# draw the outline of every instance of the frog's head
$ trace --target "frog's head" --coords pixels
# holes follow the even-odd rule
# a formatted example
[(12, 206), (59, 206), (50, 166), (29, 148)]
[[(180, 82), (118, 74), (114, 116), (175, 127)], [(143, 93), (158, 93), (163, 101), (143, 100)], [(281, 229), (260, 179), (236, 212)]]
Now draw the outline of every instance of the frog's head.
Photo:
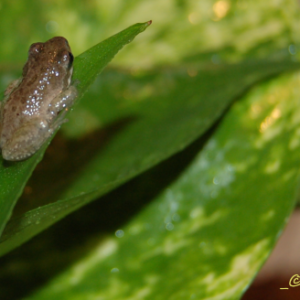
[(52, 69), (51, 70), (55, 69), (60, 73), (72, 73), (72, 67), (74, 58), (71, 51), (68, 41), (62, 37), (55, 37), (43, 43), (39, 42), (31, 45), (29, 49), (28, 55), (28, 59), (23, 69), (23, 77), (27, 76), (30, 70), (39, 70), (39, 68), (41, 72)]

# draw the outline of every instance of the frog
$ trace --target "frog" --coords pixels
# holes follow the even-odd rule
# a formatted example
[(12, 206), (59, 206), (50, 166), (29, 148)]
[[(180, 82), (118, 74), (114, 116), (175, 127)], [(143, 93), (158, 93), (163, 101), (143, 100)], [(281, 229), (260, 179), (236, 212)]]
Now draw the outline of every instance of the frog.
[(4, 98), (0, 105), (0, 145), (3, 159), (9, 161), (22, 161), (28, 159), (39, 150), (42, 146), (65, 121), (66, 123), (65, 114), (71, 108), (78, 94), (76, 86), (71, 81), (73, 70), (73, 62), (74, 58), (67, 40), (64, 37), (58, 36), (52, 38), (45, 42), (39, 42), (31, 45), (28, 52), (28, 59), (24, 66), (21, 78), (14, 81), (8, 86), (4, 93)]

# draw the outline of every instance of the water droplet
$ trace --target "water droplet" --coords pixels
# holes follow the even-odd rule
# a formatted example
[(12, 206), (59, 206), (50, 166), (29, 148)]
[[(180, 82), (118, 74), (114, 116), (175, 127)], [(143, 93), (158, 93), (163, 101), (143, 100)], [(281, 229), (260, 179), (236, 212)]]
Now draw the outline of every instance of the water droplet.
[(124, 231), (120, 229), (115, 232), (116, 237), (121, 238), (124, 236)]
[(212, 55), (211, 60), (214, 64), (220, 64), (220, 58), (217, 54), (213, 54), (215, 55)]
[(168, 231), (172, 231), (174, 229), (174, 225), (171, 223), (167, 223), (165, 227)]
[(50, 32), (48, 33), (53, 33), (57, 32), (59, 28), (59, 24), (55, 21), (51, 20), (52, 21), (47, 22), (45, 28), (46, 26), (46, 31)]
[(112, 268), (110, 272), (113, 273), (118, 273), (119, 271), (119, 269), (117, 268)]
[(295, 55), (297, 51), (296, 46), (292, 44), (288, 46), (290, 47), (288, 48), (289, 52), (291, 55)]
[(180, 216), (176, 213), (174, 215), (173, 213), (172, 220), (172, 221), (177, 222), (181, 221), (180, 220)]

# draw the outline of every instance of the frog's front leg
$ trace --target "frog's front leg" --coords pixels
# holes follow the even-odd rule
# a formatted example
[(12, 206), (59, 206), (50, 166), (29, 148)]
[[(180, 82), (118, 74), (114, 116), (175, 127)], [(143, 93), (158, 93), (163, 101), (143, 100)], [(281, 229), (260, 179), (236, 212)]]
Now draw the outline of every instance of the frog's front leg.
[(77, 96), (78, 95), (77, 90), (74, 86), (70, 86), (69, 88), (64, 91), (50, 103), (48, 111), (48, 113), (50, 113), (52, 120), (50, 123), (51, 124), (49, 130), (52, 133), (62, 124), (67, 121), (64, 117), (69, 108), (73, 105), (74, 101)]
[(56, 116), (59, 112), (63, 110), (67, 110), (69, 108), (73, 105), (74, 101), (77, 96), (78, 95), (77, 90), (74, 86), (70, 86), (69, 88), (65, 90), (61, 93), (55, 98), (53, 99), (49, 105), (49, 109), (48, 109), (52, 116)]

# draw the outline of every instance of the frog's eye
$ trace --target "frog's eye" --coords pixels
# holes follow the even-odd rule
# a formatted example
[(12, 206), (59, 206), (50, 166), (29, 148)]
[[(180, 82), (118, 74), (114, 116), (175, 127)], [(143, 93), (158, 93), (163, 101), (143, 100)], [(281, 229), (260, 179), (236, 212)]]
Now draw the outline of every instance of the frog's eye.
[(71, 52), (67, 53), (69, 54), (69, 65), (71, 68), (74, 58), (74, 57)]
[(31, 45), (29, 50), (29, 54), (32, 55), (34, 55), (40, 53), (43, 49), (43, 43), (35, 43)]
[(59, 56), (58, 54), (57, 60), (59, 64), (61, 64), (65, 65), (68, 69), (72, 67), (72, 65), (74, 58), (71, 52), (65, 50), (61, 52)]

